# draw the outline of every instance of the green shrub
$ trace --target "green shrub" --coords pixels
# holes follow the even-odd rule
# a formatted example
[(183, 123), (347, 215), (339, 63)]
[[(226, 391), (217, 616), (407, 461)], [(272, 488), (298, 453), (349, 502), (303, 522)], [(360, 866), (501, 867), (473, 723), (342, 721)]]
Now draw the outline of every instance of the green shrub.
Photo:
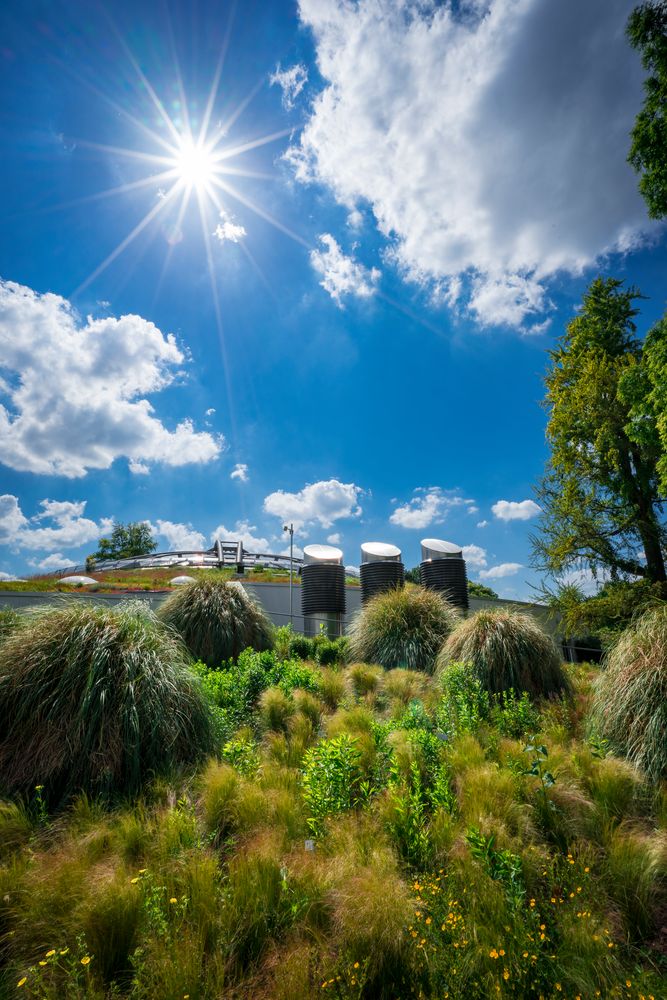
[(636, 623), (624, 632), (606, 657), (606, 668), (595, 683), (590, 722), (591, 728), (608, 741), (611, 748), (624, 755), (656, 782), (667, 777), (667, 629), (667, 605), (641, 615)]
[(345, 732), (339, 736), (321, 742), (307, 752), (304, 757), (303, 790), (304, 801), (309, 812), (308, 824), (315, 833), (322, 831), (322, 821), (327, 817), (351, 808), (357, 804), (362, 773), (360, 766), (360, 753), (356, 746), (356, 741)]
[(379, 664), (385, 668), (405, 667), (432, 673), (438, 651), (459, 620), (458, 611), (438, 593), (418, 587), (388, 590), (371, 598), (354, 619), (349, 633), (351, 659)]
[(8, 635), (18, 626), (21, 621), (21, 615), (16, 611), (8, 607), (0, 608), (0, 642), (7, 635)]
[(516, 692), (526, 691), (532, 697), (548, 696), (570, 691), (570, 687), (563, 665), (561, 656), (554, 643), (532, 616), (508, 609), (482, 610), (460, 623), (444, 644), (438, 657), (438, 671), (444, 673), (451, 661), (466, 662), (488, 692), (500, 693), (512, 690)]
[(261, 651), (270, 649), (273, 641), (273, 626), (262, 609), (239, 583), (202, 577), (194, 583), (187, 584), (170, 594), (160, 608), (158, 614), (161, 620), (177, 630), (194, 656), (212, 667), (218, 666), (225, 661), (237, 656), (248, 647)]
[(303, 635), (295, 635), (291, 640), (289, 646), (289, 657), (304, 660), (314, 659), (314, 649), (312, 640)]
[(59, 802), (82, 790), (88, 794), (136, 792), (146, 778), (182, 762), (193, 761), (212, 749), (212, 716), (181, 640), (161, 624), (145, 606), (132, 602), (111, 610), (77, 602), (30, 613), (20, 630), (7, 637), (0, 647), (0, 716), (5, 721), (0, 739), (0, 784), (10, 791), (26, 791), (40, 785), (51, 802)]
[(289, 723), (295, 712), (294, 701), (278, 687), (269, 687), (260, 695), (259, 708), (259, 713), (265, 728), (273, 731), (286, 733)]
[(327, 666), (332, 665), (340, 661), (341, 657), (341, 652), (337, 641), (326, 640), (318, 645), (316, 651), (317, 662), (322, 665)]

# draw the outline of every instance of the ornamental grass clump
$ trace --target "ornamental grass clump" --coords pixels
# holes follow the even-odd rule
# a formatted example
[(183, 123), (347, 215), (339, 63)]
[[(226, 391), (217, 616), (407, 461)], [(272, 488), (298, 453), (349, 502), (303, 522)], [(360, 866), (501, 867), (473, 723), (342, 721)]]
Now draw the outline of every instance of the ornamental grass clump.
[(273, 628), (266, 614), (239, 583), (204, 578), (183, 586), (168, 597), (158, 611), (160, 619), (177, 630), (194, 656), (213, 668), (219, 667), (222, 662), (236, 657), (247, 647), (260, 651), (271, 649), (273, 639)]
[(212, 719), (197, 678), (190, 670), (190, 657), (178, 636), (163, 626), (146, 606), (133, 602), (111, 609), (75, 602), (53, 609), (41, 609), (27, 614), (21, 628), (6, 638), (0, 646), (0, 787), (9, 792), (27, 792), (40, 785), (51, 805), (59, 803), (82, 791), (88, 794), (130, 794), (138, 791), (145, 779), (182, 763), (193, 761), (212, 749)]
[(600, 675), (594, 688), (590, 724), (597, 735), (607, 740), (611, 749), (624, 755), (656, 782), (667, 777), (667, 629), (667, 604), (646, 613), (622, 634), (606, 657), (606, 668)]
[(482, 610), (465, 621), (461, 622), (444, 644), (438, 656), (437, 670), (443, 674), (451, 663), (467, 662), (486, 691), (501, 694), (511, 690), (516, 693), (525, 691), (532, 697), (546, 697), (570, 692), (570, 686), (558, 648), (532, 616), (508, 609)]
[(419, 587), (407, 587), (400, 589), (392, 589), (371, 598), (354, 620), (350, 632), (350, 656), (351, 660), (379, 664), (386, 669), (400, 667), (432, 673), (438, 651), (459, 621), (458, 611), (438, 593)]

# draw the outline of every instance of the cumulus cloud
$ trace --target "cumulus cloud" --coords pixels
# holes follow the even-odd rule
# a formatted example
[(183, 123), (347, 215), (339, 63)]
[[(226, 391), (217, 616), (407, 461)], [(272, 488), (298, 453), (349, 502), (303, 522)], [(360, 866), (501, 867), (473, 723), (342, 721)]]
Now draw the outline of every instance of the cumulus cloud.
[(219, 212), (220, 220), (213, 234), (222, 244), (226, 241), (237, 243), (247, 235), (245, 228), (241, 225), (234, 222), (232, 216), (223, 209)]
[(499, 579), (514, 575), (523, 568), (522, 564), (510, 562), (511, 563), (504, 563), (486, 569), (482, 569), (479, 573), (480, 579)]
[(487, 553), (485, 549), (476, 545), (468, 545), (462, 547), (462, 553), (463, 557), (470, 566), (474, 568), (482, 568), (487, 566)]
[(328, 535), (327, 538), (327, 543), (336, 546), (340, 545), (341, 539), (341, 534), (338, 532)]
[(246, 520), (237, 521), (234, 528), (230, 529), (221, 524), (215, 529), (211, 536), (212, 543), (217, 539), (221, 541), (242, 541), (245, 549), (251, 552), (260, 552), (267, 553), (271, 552), (271, 545), (268, 539), (254, 534), (257, 530), (256, 526), (251, 524)]
[(15, 575), (4, 571), (0, 571), (0, 581), (5, 582), (19, 581), (21, 579)]
[(445, 518), (449, 510), (454, 507), (474, 507), (474, 499), (465, 499), (451, 491), (446, 491), (438, 487), (415, 489), (415, 496), (408, 502), (398, 506), (389, 517), (390, 522), (403, 528), (422, 529), (432, 524), (441, 523)]
[(477, 522), (477, 523), (476, 527), (482, 529), (488, 526), (489, 523), (488, 520), (484, 520)]
[(527, 499), (520, 502), (514, 501), (499, 500), (491, 508), (493, 513), (496, 518), (506, 522), (515, 520), (526, 521), (538, 516), (541, 512), (539, 505), (532, 500)]
[(170, 551), (183, 550), (200, 550), (206, 548), (206, 539), (203, 534), (195, 530), (191, 524), (177, 523), (166, 520), (157, 519), (155, 525), (151, 525), (152, 530), (161, 537), (165, 538)]
[(149, 463), (159, 462), (174, 466), (212, 461), (221, 451), (221, 439), (195, 430), (190, 420), (184, 420), (171, 430), (157, 417), (147, 396), (172, 385), (186, 358), (171, 334), (165, 336), (155, 325), (135, 315), (81, 320), (67, 300), (53, 293), (41, 294), (17, 283), (0, 281), (0, 365), (9, 377), (0, 387), (6, 405), (0, 404), (0, 454), (4, 464), (16, 470), (74, 478), (84, 476), (89, 469), (108, 469), (115, 459), (126, 456), (135, 472), (144, 472)]
[(300, 63), (282, 71), (279, 63), (275, 71), (270, 77), (270, 84), (279, 86), (282, 91), (282, 101), (283, 107), (287, 110), (292, 110), (296, 99), (303, 89), (308, 79), (307, 68)]
[(29, 560), (29, 564), (33, 567), (45, 571), (49, 571), (61, 569), (72, 565), (72, 560), (60, 553), (54, 553), (40, 560)]
[(40, 502), (41, 512), (28, 519), (21, 509), (18, 498), (11, 494), (0, 495), (0, 544), (7, 544), (16, 549), (46, 550), (51, 549), (76, 548), (96, 540), (112, 528), (113, 520), (106, 517), (96, 522), (84, 516), (87, 501), (76, 502), (44, 500)]
[(316, 272), (322, 276), (320, 284), (341, 308), (344, 296), (351, 296), (361, 298), (370, 298), (375, 292), (377, 283), (381, 275), (379, 270), (375, 268), (369, 270), (352, 257), (344, 254), (334, 237), (326, 233), (319, 236), (323, 249), (312, 250), (310, 255), (311, 263)]
[(286, 156), (300, 181), (324, 184), (350, 213), (367, 206), (388, 243), (388, 255), (408, 278), (427, 286), (449, 307), (468, 308), (480, 323), (540, 328), (550, 308), (548, 281), (561, 271), (578, 274), (608, 252), (635, 246), (649, 225), (633, 171), (627, 163), (628, 136), (643, 95), (640, 59), (627, 43), (623, 29), (636, 0), (559, 0), (496, 0), (464, 5), (448, 0), (439, 4), (417, 0), (299, 0), (300, 20), (312, 31), (323, 88), (313, 102), (305, 128)]
[(302, 490), (292, 493), (281, 490), (269, 494), (264, 501), (264, 512), (278, 517), (285, 522), (294, 522), (295, 528), (299, 529), (308, 523), (317, 523), (323, 528), (331, 528), (336, 520), (351, 517), (359, 517), (363, 511), (358, 501), (364, 490), (352, 483), (343, 483), (335, 479), (305, 485)]
[(243, 463), (237, 463), (230, 474), (230, 478), (233, 480), (237, 480), (241, 482), (247, 482), (249, 478), (248, 469), (248, 465)]

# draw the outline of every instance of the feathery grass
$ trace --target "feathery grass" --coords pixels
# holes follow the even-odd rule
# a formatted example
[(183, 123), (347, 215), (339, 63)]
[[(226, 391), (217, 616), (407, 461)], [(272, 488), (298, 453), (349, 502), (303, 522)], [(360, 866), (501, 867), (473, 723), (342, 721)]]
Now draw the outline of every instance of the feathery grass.
[(71, 603), (57, 609), (32, 611), (21, 628), (8, 636), (0, 647), (0, 717), (6, 720), (0, 738), (0, 784), (10, 791), (28, 791), (40, 784), (51, 803), (58, 803), (81, 791), (91, 794), (135, 793), (150, 775), (196, 759), (212, 748), (211, 715), (197, 679), (189, 669), (190, 659), (178, 636), (163, 626), (145, 606), (129, 603), (114, 609)]
[(406, 587), (387, 591), (372, 597), (354, 619), (350, 632), (350, 658), (355, 660), (379, 664), (387, 669), (402, 667), (432, 673), (438, 651), (459, 620), (459, 613), (440, 594), (420, 587)]
[(273, 626), (262, 609), (239, 583), (205, 578), (183, 586), (167, 598), (157, 613), (161, 619), (179, 632), (193, 655), (212, 668), (219, 667), (224, 661), (237, 656), (248, 646), (260, 652), (271, 648), (273, 639)]
[(437, 669), (442, 674), (453, 661), (469, 663), (472, 670), (487, 691), (500, 694), (511, 689), (517, 693), (526, 691), (532, 698), (570, 692), (570, 686), (560, 655), (554, 643), (532, 616), (508, 609), (482, 610), (458, 625), (444, 644), (438, 656)]
[(614, 750), (624, 755), (657, 783), (667, 777), (667, 633), (667, 605), (645, 613), (622, 634), (607, 656), (606, 667), (595, 684), (590, 719), (591, 728), (607, 740)]

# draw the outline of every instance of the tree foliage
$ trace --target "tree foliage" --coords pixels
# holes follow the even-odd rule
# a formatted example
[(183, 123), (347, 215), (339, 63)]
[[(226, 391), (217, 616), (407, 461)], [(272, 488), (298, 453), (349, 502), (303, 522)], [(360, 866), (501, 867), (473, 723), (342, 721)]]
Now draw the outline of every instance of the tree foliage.
[(536, 564), (558, 576), (571, 567), (588, 567), (595, 575), (604, 567), (613, 579), (634, 576), (664, 583), (666, 578), (663, 552), (667, 536), (663, 516), (657, 463), (664, 460), (655, 401), (664, 390), (658, 376), (663, 340), (656, 335), (645, 350), (636, 335), (634, 302), (640, 295), (635, 289), (624, 289), (618, 280), (597, 278), (584, 296), (583, 306), (550, 356), (551, 364), (546, 377), (547, 436), (552, 454), (537, 494), (543, 512), (539, 533), (532, 538)]
[(658, 219), (667, 215), (667, 0), (652, 0), (637, 7), (630, 16), (627, 27), (628, 37), (633, 47), (640, 51), (644, 67), (649, 74), (644, 84), (645, 98), (642, 109), (637, 116), (631, 135), (632, 142), (628, 160), (640, 175), (639, 188), (647, 204), (650, 217)]
[(157, 549), (157, 543), (153, 538), (150, 525), (146, 522), (132, 522), (125, 524), (118, 522), (114, 522), (110, 538), (100, 538), (98, 550), (93, 556), (94, 560), (104, 560), (128, 558), (150, 554)]
[(498, 594), (491, 588), (483, 584), (469, 580), (467, 584), (468, 593), (469, 597), (491, 600), (498, 600)]

